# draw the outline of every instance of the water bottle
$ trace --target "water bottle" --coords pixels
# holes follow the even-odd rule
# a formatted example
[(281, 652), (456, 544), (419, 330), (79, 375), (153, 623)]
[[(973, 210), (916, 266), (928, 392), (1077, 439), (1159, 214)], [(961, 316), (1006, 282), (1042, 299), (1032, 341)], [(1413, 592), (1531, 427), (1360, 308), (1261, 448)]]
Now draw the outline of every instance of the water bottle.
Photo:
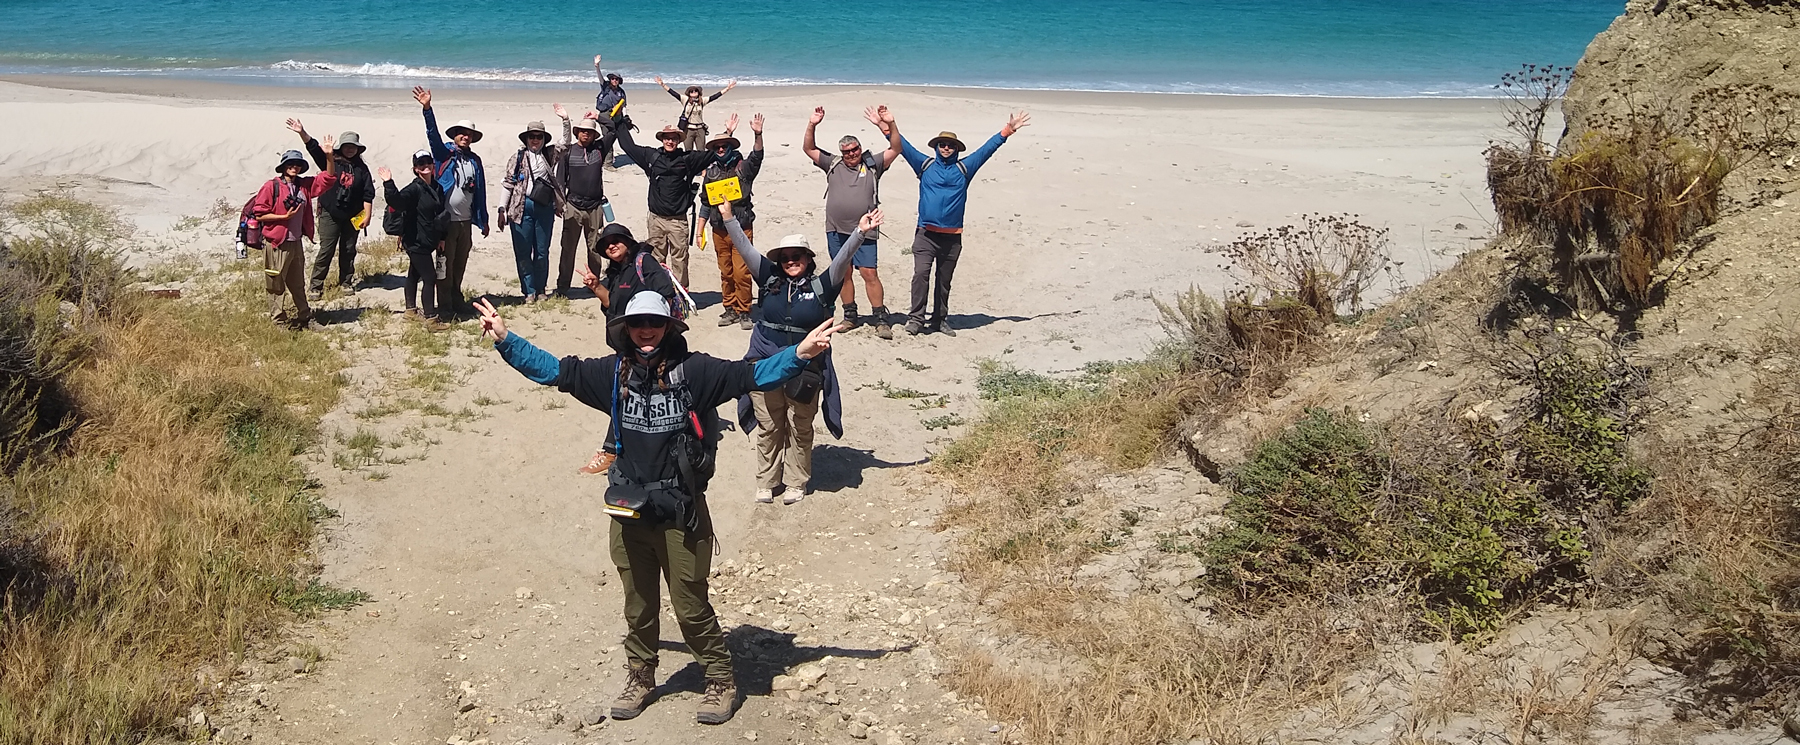
[(601, 203), (604, 219), (606, 223), (611, 223), (615, 222), (614, 212), (610, 204), (609, 200), (603, 197)]

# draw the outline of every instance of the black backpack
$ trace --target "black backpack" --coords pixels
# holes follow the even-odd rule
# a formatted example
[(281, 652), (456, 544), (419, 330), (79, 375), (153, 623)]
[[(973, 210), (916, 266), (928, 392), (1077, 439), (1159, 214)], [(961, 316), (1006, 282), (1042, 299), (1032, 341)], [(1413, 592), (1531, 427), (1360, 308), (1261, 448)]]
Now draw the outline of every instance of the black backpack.
[(405, 226), (403, 213), (390, 203), (385, 208), (382, 223), (383, 232), (388, 236), (403, 236)]

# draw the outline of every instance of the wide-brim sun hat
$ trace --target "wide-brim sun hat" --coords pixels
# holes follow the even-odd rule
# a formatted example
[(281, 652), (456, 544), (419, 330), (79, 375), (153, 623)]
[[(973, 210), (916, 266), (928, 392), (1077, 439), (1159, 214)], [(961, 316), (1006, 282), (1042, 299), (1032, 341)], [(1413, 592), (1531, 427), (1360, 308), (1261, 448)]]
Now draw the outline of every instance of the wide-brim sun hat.
[(598, 134), (601, 132), (598, 120), (590, 118), (582, 118), (573, 124), (573, 130), (587, 130)]
[(684, 139), (684, 133), (673, 125), (666, 125), (662, 129), (657, 132), (656, 136), (659, 140), (670, 139), (678, 141)]
[(721, 145), (725, 145), (728, 150), (734, 150), (739, 148), (741, 144), (740, 140), (732, 136), (722, 134), (707, 141), (706, 147), (709, 151)]
[(547, 143), (551, 138), (549, 133), (541, 121), (533, 121), (527, 123), (524, 130), (518, 136), (522, 143), (526, 143), (531, 135), (536, 134), (543, 136)]
[(483, 135), (476, 127), (474, 123), (470, 120), (461, 120), (444, 131), (447, 137), (454, 138), (460, 130), (468, 132), (472, 144), (481, 140)]
[(344, 131), (337, 140), (337, 150), (341, 153), (344, 148), (348, 146), (354, 146), (358, 149), (358, 153), (366, 151), (366, 147), (361, 144), (359, 134), (354, 131)]
[(763, 255), (770, 263), (780, 264), (776, 256), (785, 251), (801, 251), (810, 259), (816, 259), (817, 255), (810, 247), (809, 240), (805, 234), (790, 234), (781, 239), (776, 246), (765, 251)]
[(629, 319), (636, 317), (657, 317), (666, 319), (668, 330), (678, 334), (688, 330), (688, 326), (671, 312), (668, 300), (655, 291), (640, 291), (633, 294), (623, 313), (608, 322), (607, 326), (609, 333), (623, 329), (627, 326)]
[(928, 146), (934, 148), (938, 147), (940, 143), (950, 144), (956, 152), (961, 152), (966, 151), (966, 147), (962, 141), (958, 138), (954, 132), (948, 131), (942, 131), (939, 135), (929, 140)]
[(275, 171), (279, 174), (285, 174), (287, 165), (294, 162), (298, 162), (301, 166), (301, 173), (306, 172), (310, 167), (310, 163), (307, 159), (304, 154), (297, 150), (287, 150), (282, 153), (278, 164)]

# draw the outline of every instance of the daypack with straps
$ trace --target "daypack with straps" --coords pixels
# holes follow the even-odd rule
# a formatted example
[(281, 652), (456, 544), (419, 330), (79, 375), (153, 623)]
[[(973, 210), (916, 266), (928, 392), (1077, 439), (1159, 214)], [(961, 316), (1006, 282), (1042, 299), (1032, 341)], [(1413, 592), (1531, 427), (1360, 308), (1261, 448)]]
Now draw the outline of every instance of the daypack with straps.
[(253, 209), (257, 195), (253, 195), (250, 200), (246, 202), (240, 213), (240, 221), (237, 233), (237, 240), (239, 244), (247, 248), (260, 250), (263, 246), (263, 237), (260, 223), (253, 213)]
[[(969, 172), (967, 167), (960, 158), (954, 163), (962, 173), (966, 180), (969, 178)], [(920, 169), (920, 176), (933, 165), (938, 163), (940, 159), (936, 157), (932, 157), (927, 162), (924, 167)]]
[[(716, 472), (716, 454), (722, 431), (715, 411), (698, 411), (686, 380), (684, 361), (668, 371), (668, 390), (679, 399), (688, 424), (672, 436), (671, 453), (677, 469), (677, 477), (644, 484), (630, 482), (621, 475), (616, 464), (609, 474), (609, 485), (605, 494), (603, 511), (617, 519), (652, 524), (674, 521), (690, 532), (699, 529), (698, 501)], [(615, 362), (611, 435), (615, 449), (624, 457), (620, 417), (623, 396), (618, 393), (623, 360)]]
[[(679, 282), (673, 281), (673, 275), (666, 265), (659, 262), (665, 272), (671, 276), (671, 284), (676, 292), (676, 297), (671, 300), (671, 311), (676, 318), (684, 320), (697, 310), (697, 304)], [(638, 290), (644, 289), (647, 282), (644, 272), (643, 260), (649, 252), (639, 252), (634, 262), (637, 276), (639, 280)]]
[[(809, 284), (819, 302), (823, 307), (827, 318), (835, 313), (835, 294), (827, 296), (821, 275), (816, 274), (810, 278)], [(763, 305), (771, 293), (779, 292), (781, 283), (787, 281), (787, 277), (777, 273), (764, 283), (756, 304)], [(806, 335), (811, 333), (812, 329), (804, 329), (768, 320), (766, 316), (760, 323), (775, 330)]]

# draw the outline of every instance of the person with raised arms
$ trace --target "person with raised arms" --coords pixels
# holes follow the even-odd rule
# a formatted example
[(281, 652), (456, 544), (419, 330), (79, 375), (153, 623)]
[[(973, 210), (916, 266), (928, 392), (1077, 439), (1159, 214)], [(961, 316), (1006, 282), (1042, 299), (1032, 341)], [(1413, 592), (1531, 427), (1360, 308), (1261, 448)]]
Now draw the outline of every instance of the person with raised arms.
[(629, 158), (643, 170), (649, 181), (647, 192), (648, 214), (647, 239), (655, 259), (666, 264), (677, 281), (685, 288), (688, 284), (688, 250), (693, 229), (686, 216), (694, 204), (694, 179), (703, 172), (712, 161), (712, 155), (706, 151), (681, 150), (682, 133), (670, 125), (656, 134), (661, 147), (654, 149), (636, 144), (629, 131), (619, 130), (619, 144)]
[(710, 130), (704, 121), (704, 107), (734, 89), (737, 83), (734, 79), (724, 89), (707, 96), (700, 85), (689, 85), (683, 93), (678, 93), (666, 84), (660, 76), (656, 76), (655, 81), (670, 95), (682, 103), (682, 109), (677, 121), (677, 128), (684, 133), (683, 147), (690, 150), (703, 150)]
[[(879, 206), (879, 179), (892, 164), (900, 159), (901, 139), (892, 115), (885, 106), (867, 108), (864, 116), (879, 129), (888, 140), (886, 151), (867, 153), (856, 136), (846, 135), (838, 140), (838, 154), (827, 154), (816, 145), (815, 130), (826, 114), (823, 107), (815, 108), (803, 136), (803, 153), (825, 173), (827, 184), (825, 199), (826, 235), (828, 253), (835, 260), (861, 217)], [(892, 339), (892, 331), (884, 301), (884, 289), (878, 273), (876, 234), (867, 234), (854, 259), (854, 265), (864, 281), (871, 305), (877, 335), (883, 339)], [(845, 312), (840, 331), (853, 330), (859, 322), (853, 280), (842, 282), (840, 297)]]
[(620, 455), (609, 471), (603, 510), (613, 518), (609, 534), (610, 552), (624, 592), (626, 683), (610, 709), (613, 719), (634, 719), (651, 702), (656, 685), (662, 580), (666, 577), (673, 607), (684, 641), (705, 670), (705, 686), (695, 720), (706, 725), (728, 722), (738, 702), (730, 650), (707, 592), (710, 564), (714, 551), (714, 531), (706, 500), (706, 486), (713, 474), (721, 431), (716, 406), (754, 390), (772, 390), (799, 374), (811, 360), (829, 351), (834, 328), (828, 320), (809, 332), (800, 342), (758, 361), (729, 361), (690, 351), (683, 335), (687, 325), (673, 316), (666, 300), (655, 292), (637, 292), (623, 313), (607, 323), (607, 342), (614, 353), (597, 358), (555, 357), (507, 330), (505, 321), (485, 298), (477, 303), (482, 330), (504, 360), (531, 381), (556, 388), (611, 417), (609, 433)]
[(445, 224), (442, 249), (446, 266), (445, 276), (439, 280), (437, 298), (441, 315), (447, 317), (464, 311), (463, 281), (472, 247), (472, 228), (478, 228), (485, 239), (489, 234), (485, 176), (481, 158), (471, 149), (483, 136), (470, 120), (461, 120), (447, 130), (448, 141), (440, 134), (432, 105), (431, 90), (415, 86), (412, 94), (422, 108), (428, 144), (433, 155), (436, 181), (444, 200), (444, 213), (439, 220)]
[[(816, 324), (833, 322), (833, 304), (863, 237), (881, 225), (882, 215), (878, 208), (863, 215), (846, 241), (845, 246), (821, 274), (805, 235), (788, 235), (765, 255), (760, 255), (735, 218), (729, 201), (718, 206), (732, 242), (760, 289), (761, 318), (755, 324), (744, 360), (761, 360), (802, 339)], [(827, 427), (835, 438), (843, 437), (842, 408), (836, 369), (828, 352), (815, 358), (807, 368), (782, 388), (752, 392), (739, 400), (739, 422), (747, 433), (756, 429), (756, 449), (759, 463), (755, 501), (770, 504), (778, 487), (782, 490), (784, 504), (795, 504), (810, 492), (811, 460), (815, 419), (823, 404)]]
[[(952, 279), (961, 253), (964, 215), (968, 191), (976, 173), (1008, 138), (1029, 124), (1029, 113), (1015, 112), (998, 133), (965, 157), (960, 154), (967, 149), (952, 131), (944, 131), (927, 142), (933, 155), (922, 153), (902, 138), (902, 153), (919, 178), (918, 225), (912, 247), (914, 269), (911, 285), (911, 305), (906, 330), (911, 335), (927, 332), (941, 332), (947, 336), (955, 336), (955, 332), (946, 324)], [(930, 315), (925, 314), (927, 298), (931, 301)]]
[(753, 185), (764, 159), (763, 118), (761, 114), (752, 115), (751, 126), (754, 137), (753, 151), (746, 157), (739, 149), (740, 142), (733, 134), (738, 120), (735, 113), (727, 122), (724, 134), (709, 141), (707, 147), (713, 159), (702, 176), (702, 191), (708, 194), (700, 209), (710, 225), (720, 271), (723, 312), (718, 323), (722, 326), (737, 324), (744, 330), (752, 329), (752, 283), (749, 271), (733, 246), (712, 194), (714, 189), (728, 187), (718, 198), (730, 200), (732, 210), (741, 224), (744, 234), (753, 235), (754, 212), (752, 203)]

